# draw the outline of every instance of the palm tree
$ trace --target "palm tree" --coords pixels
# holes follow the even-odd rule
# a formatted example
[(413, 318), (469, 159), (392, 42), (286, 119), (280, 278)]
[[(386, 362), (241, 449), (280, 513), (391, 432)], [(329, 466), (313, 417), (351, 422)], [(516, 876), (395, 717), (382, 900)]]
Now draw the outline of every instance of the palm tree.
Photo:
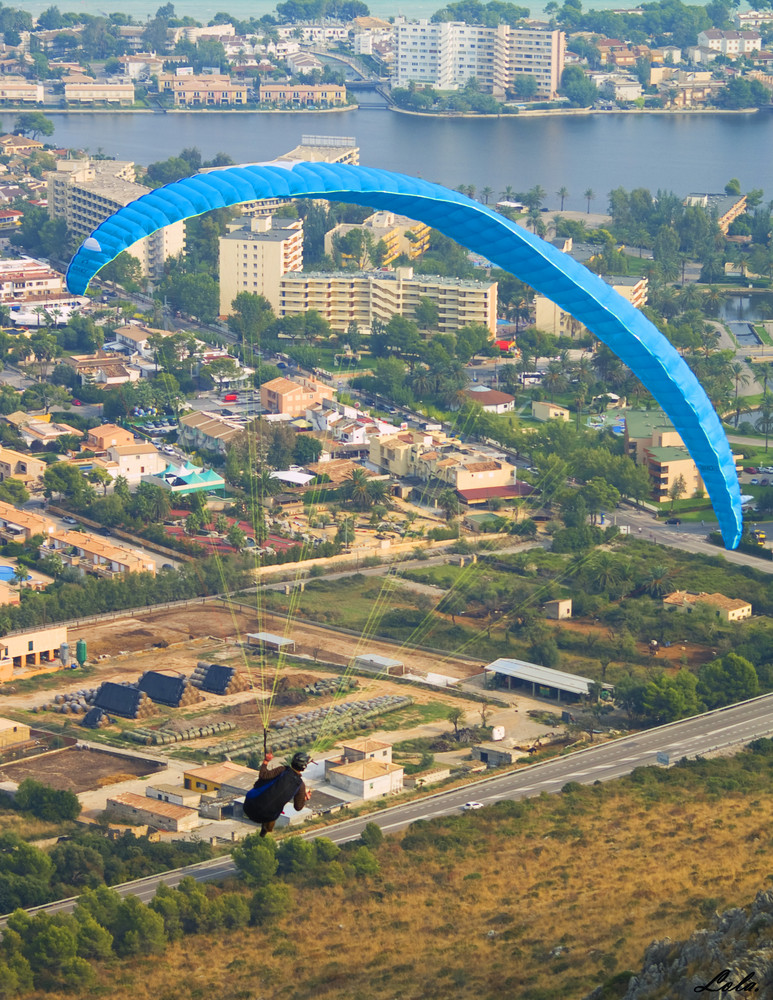
[(534, 206), (529, 209), (528, 216), (528, 221), (531, 226), (534, 233), (536, 233), (538, 225), (541, 223), (541, 214), (539, 208)]
[(481, 191), (481, 199), (483, 200), (484, 204), (488, 205), (489, 199), (494, 193), (493, 189), (489, 186), (485, 186)]
[(563, 211), (565, 199), (569, 196), (568, 190), (564, 185), (556, 192), (556, 196), (560, 198), (560, 211)]
[(501, 200), (508, 201), (513, 201), (515, 198), (515, 192), (511, 186), (507, 185), (504, 191), (501, 192), (500, 196)]
[(722, 306), (726, 299), (725, 293), (716, 286), (712, 285), (705, 290), (702, 303), (703, 310), (707, 315), (714, 316), (718, 315)]
[(682, 289), (678, 295), (679, 305), (682, 311), (698, 308), (701, 304), (703, 300), (703, 294), (695, 284), (689, 284)]
[(365, 470), (361, 468), (353, 468), (342, 486), (342, 492), (346, 500), (356, 509), (364, 510), (373, 505), (368, 488), (368, 482), (369, 478)]
[[(736, 409), (738, 406), (739, 384), (748, 385), (749, 381), (749, 375), (744, 364), (737, 361), (731, 363), (729, 367), (729, 372), (733, 378), (735, 389), (735, 397)], [(736, 417), (736, 427), (738, 424), (738, 411)]]
[(623, 562), (611, 552), (599, 552), (587, 567), (588, 583), (598, 592), (613, 590), (621, 584), (627, 575), (627, 570)]
[(436, 385), (436, 381), (430, 371), (427, 367), (422, 366), (416, 369), (409, 379), (409, 385), (415, 397), (420, 400), (431, 393)]
[(756, 423), (758, 429), (762, 431), (765, 435), (765, 450), (767, 453), (768, 447), (769, 436), (773, 429), (773, 399), (766, 391), (759, 407), (759, 416)]
[(27, 580), (29, 575), (28, 568), (18, 563), (14, 568), (13, 575), (14, 582), (17, 584), (20, 590), (22, 589), (24, 584)]
[(281, 489), (281, 482), (272, 476), (271, 470), (267, 468), (263, 468), (258, 472), (255, 483), (257, 496), (263, 503), (267, 499), (277, 494)]
[(587, 214), (590, 214), (590, 206), (591, 202), (595, 199), (595, 193), (592, 188), (587, 188), (582, 196), (587, 200)]
[(442, 510), (447, 521), (451, 520), (459, 513), (459, 502), (455, 490), (451, 488), (446, 488), (441, 491), (437, 498), (437, 506)]
[(546, 190), (540, 185), (538, 184), (531, 188), (525, 197), (526, 204), (531, 208), (535, 208), (539, 209), (546, 196)]
[(662, 565), (657, 565), (650, 568), (647, 572), (645, 577), (640, 584), (641, 588), (652, 597), (657, 598), (662, 597), (668, 593), (671, 589), (672, 584), (671, 580), (672, 572), (669, 568)]
[(555, 361), (551, 361), (548, 365), (546, 373), (543, 379), (543, 386), (547, 390), (551, 403), (554, 402), (555, 394), (562, 392), (567, 388), (567, 380), (560, 362)]

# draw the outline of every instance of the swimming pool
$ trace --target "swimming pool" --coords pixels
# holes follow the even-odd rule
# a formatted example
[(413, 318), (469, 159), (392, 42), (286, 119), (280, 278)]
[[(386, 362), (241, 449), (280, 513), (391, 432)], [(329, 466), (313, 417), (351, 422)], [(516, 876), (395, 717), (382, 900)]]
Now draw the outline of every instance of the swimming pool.
[[(8, 583), (15, 582), (15, 569), (13, 566), (5, 565), (0, 565), (0, 582), (4, 582)], [(32, 578), (28, 575), (26, 578), (28, 580)]]

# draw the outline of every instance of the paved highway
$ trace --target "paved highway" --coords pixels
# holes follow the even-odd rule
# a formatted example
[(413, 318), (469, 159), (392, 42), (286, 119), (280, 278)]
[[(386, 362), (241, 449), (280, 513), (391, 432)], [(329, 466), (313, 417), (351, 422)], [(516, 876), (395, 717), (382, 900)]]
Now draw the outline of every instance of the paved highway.
[[(773, 734), (773, 695), (766, 695), (747, 702), (639, 733), (513, 772), (504, 773), (407, 803), (398, 805), (302, 834), (303, 838), (327, 837), (338, 844), (357, 839), (368, 822), (375, 822), (387, 833), (398, 831), (417, 821), (459, 812), (465, 802), (475, 800), (487, 805), (505, 799), (518, 800), (558, 791), (570, 780), (585, 784), (609, 780), (629, 773), (638, 766), (655, 765), (658, 752), (669, 753), (671, 763), (685, 757), (695, 757), (716, 749), (746, 743), (756, 738)], [(159, 884), (176, 885), (188, 874), (200, 882), (220, 879), (237, 872), (229, 856), (178, 869), (114, 887), (122, 895), (134, 894), (145, 902), (152, 898)], [(67, 899), (33, 908), (28, 912), (70, 912), (74, 907), (77, 899)], [(1, 927), (6, 918), (0, 918)]]

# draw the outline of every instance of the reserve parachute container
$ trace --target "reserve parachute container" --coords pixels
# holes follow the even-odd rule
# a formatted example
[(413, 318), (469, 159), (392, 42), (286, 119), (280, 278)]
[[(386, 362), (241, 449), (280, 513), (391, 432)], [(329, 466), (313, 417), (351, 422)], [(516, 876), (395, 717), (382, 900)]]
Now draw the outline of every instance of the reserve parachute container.
[(524, 228), (463, 195), (427, 181), (371, 167), (281, 160), (215, 169), (186, 178), (152, 191), (114, 213), (96, 228), (75, 253), (66, 276), (70, 292), (83, 295), (95, 273), (138, 240), (170, 224), (217, 209), (268, 198), (320, 198), (398, 212), (433, 227), (527, 283), (586, 326), (626, 364), (652, 394), (674, 424), (697, 467), (708, 492), (727, 548), (737, 548), (742, 534), (741, 496), (733, 456), (718, 416), (693, 372), (663, 334), (638, 310), (597, 275)]

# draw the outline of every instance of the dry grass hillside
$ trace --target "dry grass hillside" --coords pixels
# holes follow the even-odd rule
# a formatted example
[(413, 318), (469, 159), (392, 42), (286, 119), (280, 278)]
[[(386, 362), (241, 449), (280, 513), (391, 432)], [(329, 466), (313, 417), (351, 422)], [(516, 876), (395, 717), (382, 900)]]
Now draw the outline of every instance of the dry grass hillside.
[[(309, 887), (302, 876), (293, 876), (294, 910), (271, 927), (183, 939), (158, 960), (103, 967), (99, 994), (118, 1000), (275, 1000), (421, 1000), (425, 998), (493, 1000), (576, 1000), (627, 970), (640, 968), (645, 948), (657, 937), (685, 938), (719, 909), (746, 904), (773, 879), (771, 852), (773, 821), (773, 743), (760, 740), (761, 751), (671, 768), (639, 770), (625, 780), (589, 787), (574, 785), (561, 794), (521, 803), (504, 802), (486, 810), (413, 825), (404, 835), (389, 837), (377, 850), (381, 870), (376, 876), (331, 887)], [(610, 985), (604, 1000), (623, 995)]]

